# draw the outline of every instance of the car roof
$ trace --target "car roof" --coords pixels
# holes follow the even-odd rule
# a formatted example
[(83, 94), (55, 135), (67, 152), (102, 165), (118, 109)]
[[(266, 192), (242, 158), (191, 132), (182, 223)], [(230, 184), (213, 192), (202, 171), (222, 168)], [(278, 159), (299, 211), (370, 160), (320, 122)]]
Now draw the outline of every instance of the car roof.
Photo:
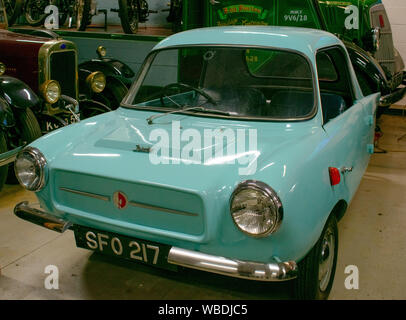
[(177, 46), (200, 45), (221, 45), (254, 46), (285, 49), (299, 51), (310, 56), (314, 56), (314, 52), (322, 48), (337, 45), (342, 45), (342, 42), (333, 34), (324, 31), (313, 29), (303, 28), (265, 26), (229, 26), (227, 27), (215, 27), (195, 29), (175, 34), (165, 39), (155, 46), (154, 50)]

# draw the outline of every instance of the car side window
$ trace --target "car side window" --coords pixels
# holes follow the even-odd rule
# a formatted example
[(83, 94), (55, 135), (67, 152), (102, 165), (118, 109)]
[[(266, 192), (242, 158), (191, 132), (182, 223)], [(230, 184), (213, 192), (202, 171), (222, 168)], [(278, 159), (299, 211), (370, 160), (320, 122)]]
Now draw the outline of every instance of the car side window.
[(347, 60), (342, 49), (338, 47), (334, 47), (317, 52), (316, 59), (320, 92), (324, 123), (325, 124), (343, 113), (354, 104), (354, 99), (353, 88), (348, 66)]

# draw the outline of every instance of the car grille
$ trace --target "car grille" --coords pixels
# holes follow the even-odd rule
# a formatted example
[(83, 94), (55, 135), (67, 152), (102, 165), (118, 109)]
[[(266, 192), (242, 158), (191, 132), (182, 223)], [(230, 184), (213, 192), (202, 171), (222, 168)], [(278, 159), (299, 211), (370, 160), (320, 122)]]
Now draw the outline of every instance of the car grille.
[[(127, 227), (134, 230), (154, 229), (158, 232), (166, 231), (179, 233), (183, 235), (198, 236), (203, 234), (204, 230), (203, 202), (199, 195), (190, 192), (144, 183), (133, 182), (111, 179), (107, 179), (103, 177), (86, 175), (82, 173), (69, 172), (58, 170), (55, 173), (55, 199), (58, 205), (65, 207), (66, 212), (88, 217), (92, 220), (100, 220), (111, 219), (110, 223), (117, 224), (127, 223)], [(126, 195), (129, 204), (120, 210), (114, 200), (114, 194), (119, 191)]]
[(381, 32), (380, 43), (380, 48), (375, 52), (375, 57), (379, 62), (383, 68), (387, 70), (393, 75), (397, 72), (395, 62), (393, 37), (391, 27), (385, 8), (383, 4), (379, 4), (372, 7), (370, 12), (371, 16), (371, 28), (380, 28)]
[(76, 90), (76, 53), (73, 51), (64, 51), (60, 52), (53, 52), (50, 57), (50, 79), (58, 81), (61, 87), (62, 94), (75, 98), (77, 97)]

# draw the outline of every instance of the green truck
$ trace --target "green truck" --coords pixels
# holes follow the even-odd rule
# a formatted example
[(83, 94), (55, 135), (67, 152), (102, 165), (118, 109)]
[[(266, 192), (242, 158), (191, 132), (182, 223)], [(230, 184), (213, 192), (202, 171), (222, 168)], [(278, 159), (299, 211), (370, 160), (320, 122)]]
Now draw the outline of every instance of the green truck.
[(320, 29), (333, 33), (340, 37), (346, 45), (358, 77), (359, 82), (365, 95), (375, 92), (381, 92), (382, 96), (380, 106), (387, 107), (403, 98), (406, 93), (405, 82), (404, 63), (401, 56), (394, 46), (390, 22), (384, 6), (380, 0), (354, 0), (338, 1), (314, 0), (183, 0), (183, 16), (182, 25), (184, 30), (207, 26), (244, 25), (264, 25), (287, 26)]

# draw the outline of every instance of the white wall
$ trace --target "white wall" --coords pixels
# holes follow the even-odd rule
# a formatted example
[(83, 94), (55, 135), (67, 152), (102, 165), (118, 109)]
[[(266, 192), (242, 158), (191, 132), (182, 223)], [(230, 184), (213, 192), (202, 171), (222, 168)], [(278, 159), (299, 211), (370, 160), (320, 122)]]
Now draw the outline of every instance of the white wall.
[(406, 0), (382, 0), (385, 6), (388, 13), (392, 28), (394, 38), (395, 46), (399, 51), (405, 62), (406, 60)]

